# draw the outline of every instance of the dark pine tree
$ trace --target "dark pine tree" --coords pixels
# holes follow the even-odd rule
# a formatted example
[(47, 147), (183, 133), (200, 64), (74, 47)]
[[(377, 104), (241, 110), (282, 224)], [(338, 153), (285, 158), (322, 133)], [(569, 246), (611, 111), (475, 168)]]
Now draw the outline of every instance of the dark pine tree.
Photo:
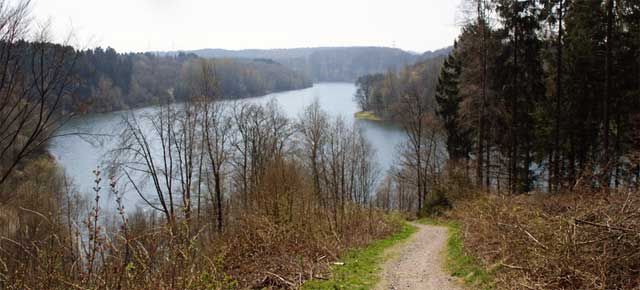
[(441, 69), (437, 84), (435, 97), (438, 105), (437, 110), (437, 114), (442, 121), (446, 134), (446, 142), (449, 158), (455, 162), (469, 159), (472, 148), (471, 131), (461, 126), (461, 120), (460, 107), (462, 99), (459, 93), (459, 80), (461, 72), (461, 62), (457, 55), (457, 42), (453, 50), (445, 60)]

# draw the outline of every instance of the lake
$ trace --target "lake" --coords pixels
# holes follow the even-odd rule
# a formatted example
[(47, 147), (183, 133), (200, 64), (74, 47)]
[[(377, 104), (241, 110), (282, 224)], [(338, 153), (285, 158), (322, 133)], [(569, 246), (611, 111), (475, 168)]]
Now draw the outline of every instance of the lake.
[[(320, 83), (306, 89), (268, 94), (264, 96), (239, 100), (238, 102), (249, 102), (263, 104), (275, 99), (285, 114), (292, 118), (296, 118), (300, 115), (304, 108), (317, 99), (324, 110), (334, 117), (341, 115), (349, 122), (356, 122), (376, 151), (376, 158), (382, 174), (393, 164), (397, 145), (406, 139), (401, 129), (395, 125), (387, 122), (383, 122), (355, 119), (354, 114), (359, 110), (353, 96), (357, 90), (353, 83)], [(126, 112), (113, 112), (109, 113), (93, 114), (72, 119), (61, 128), (60, 135), (84, 132), (103, 135), (97, 138), (72, 135), (58, 137), (51, 142), (49, 150), (79, 191), (88, 194), (92, 194), (94, 176), (92, 172), (103, 161), (105, 153), (116, 145), (117, 136), (112, 136), (121, 130), (120, 126), (121, 116)], [(124, 195), (125, 204), (129, 209), (140, 201), (138, 196), (131, 192)], [(113, 197), (103, 196), (102, 206), (113, 207)], [(136, 113), (154, 112), (155, 107), (135, 108)], [(106, 187), (106, 181), (101, 187)]]

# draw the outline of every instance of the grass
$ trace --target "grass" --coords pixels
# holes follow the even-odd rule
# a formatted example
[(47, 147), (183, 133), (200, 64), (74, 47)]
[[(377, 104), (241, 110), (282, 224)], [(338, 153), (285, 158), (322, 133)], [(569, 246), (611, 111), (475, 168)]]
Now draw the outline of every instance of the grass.
[(374, 121), (381, 121), (383, 120), (372, 111), (363, 111), (355, 113), (355, 118), (360, 119)]
[(491, 272), (482, 267), (475, 257), (467, 254), (464, 249), (462, 235), (459, 223), (455, 221), (443, 221), (431, 219), (421, 219), (416, 221), (417, 223), (424, 224), (449, 227), (449, 236), (447, 241), (446, 258), (446, 268), (453, 276), (461, 278), (466, 285), (473, 286), (474, 289), (494, 289)]
[(404, 223), (402, 229), (398, 232), (386, 239), (377, 241), (364, 248), (349, 251), (343, 258), (344, 265), (335, 265), (331, 267), (331, 278), (328, 280), (310, 280), (303, 285), (302, 289), (312, 290), (321, 289), (357, 289), (362, 290), (371, 289), (376, 286), (380, 279), (381, 265), (385, 258), (383, 254), (385, 250), (393, 245), (410, 237), (417, 229), (408, 223)]

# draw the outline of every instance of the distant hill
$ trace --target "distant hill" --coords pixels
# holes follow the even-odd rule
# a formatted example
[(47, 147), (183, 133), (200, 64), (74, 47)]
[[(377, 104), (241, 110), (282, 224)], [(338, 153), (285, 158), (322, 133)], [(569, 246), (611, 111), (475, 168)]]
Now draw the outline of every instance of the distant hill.
[(437, 57), (444, 56), (448, 55), (453, 49), (453, 46), (449, 46), (444, 48), (443, 48), (432, 51), (428, 51), (423, 53), (422, 56), (422, 60), (424, 60)]
[[(203, 49), (185, 52), (195, 54), (201, 57), (212, 58), (226, 58), (272, 60), (280, 63), (302, 74), (316, 82), (331, 81), (347, 81), (352, 82), (362, 75), (387, 72), (392, 69), (396, 71), (420, 61), (448, 54), (453, 47), (448, 47), (419, 54), (406, 51), (400, 49), (385, 47), (316, 47), (314, 48), (268, 49), (227, 50), (223, 49)], [(175, 55), (180, 52), (162, 52), (159, 54)]]

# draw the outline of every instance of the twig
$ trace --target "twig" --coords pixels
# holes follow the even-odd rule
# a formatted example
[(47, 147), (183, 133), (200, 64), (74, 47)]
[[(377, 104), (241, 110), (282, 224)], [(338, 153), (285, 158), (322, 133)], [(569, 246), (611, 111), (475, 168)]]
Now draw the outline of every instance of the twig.
[(520, 227), (520, 229), (526, 233), (528, 237), (532, 239), (535, 243), (539, 245), (546, 250), (549, 248), (543, 244), (530, 233), (524, 229)]
[(20, 210), (26, 211), (34, 214), (37, 215), (46, 221), (50, 224), (51, 224), (51, 222), (46, 216), (39, 212), (29, 209), (23, 207), (19, 207)]
[(597, 227), (606, 228), (610, 230), (616, 230), (625, 232), (630, 233), (635, 233), (633, 230), (629, 229), (612, 226), (595, 223), (579, 219), (576, 218), (575, 220), (576, 224), (584, 224), (593, 226)]
[(526, 270), (528, 269), (520, 266), (511, 265), (503, 263), (501, 263), (501, 267), (502, 266), (512, 269), (521, 270)]
[(273, 276), (277, 278), (288, 285), (293, 287), (296, 285), (292, 282), (291, 282), (276, 274), (268, 271), (264, 272), (266, 273)]

